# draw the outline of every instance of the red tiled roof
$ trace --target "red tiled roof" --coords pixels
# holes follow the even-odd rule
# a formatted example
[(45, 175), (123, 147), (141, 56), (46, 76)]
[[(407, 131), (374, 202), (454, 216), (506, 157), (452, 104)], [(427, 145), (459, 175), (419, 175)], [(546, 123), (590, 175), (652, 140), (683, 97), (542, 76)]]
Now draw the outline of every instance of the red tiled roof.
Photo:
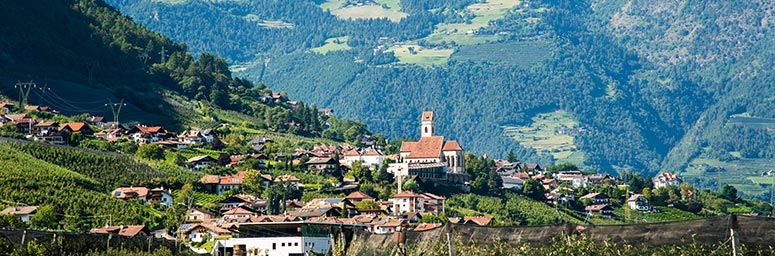
[(252, 212), (249, 211), (240, 207), (237, 207), (235, 208), (223, 213), (223, 215), (252, 215)]
[(586, 209), (583, 210), (588, 211), (598, 211), (602, 210), (608, 206), (609, 205), (603, 204), (597, 204), (595, 205), (590, 205), (584, 208)]
[(463, 151), (463, 148), (454, 140), (449, 140), (451, 141), (446, 141), (443, 146), (442, 151)]
[(405, 141), (404, 143), (403, 141), (401, 147), (400, 152), (409, 152), (413, 150), (415, 145), (418, 143), (416, 142), (411, 142)]
[(63, 127), (67, 126), (68, 127), (73, 131), (76, 132), (83, 131), (81, 130), (85, 128), (83, 127), (88, 127), (88, 125), (86, 123), (82, 122), (74, 122), (70, 123), (67, 123), (63, 125)]
[(483, 226), (487, 225), (492, 221), (493, 217), (487, 216), (475, 217), (465, 216), (464, 219), (465, 222), (471, 221), (478, 225)]
[(414, 228), (414, 231), (419, 232), (431, 230), (436, 228), (441, 227), (442, 224), (440, 223), (422, 223), (420, 224)]
[(369, 149), (365, 154), (367, 156), (380, 156), (384, 154), (382, 154), (378, 151), (372, 148), (373, 149)]
[(299, 182), (300, 180), (300, 179), (292, 175), (286, 174), (284, 175), (283, 175), (276, 177), (275, 181), (282, 181)]
[(86, 119), (89, 122), (103, 122), (104, 118), (103, 116), (91, 116)]
[(237, 175), (233, 176), (228, 176), (220, 177), (219, 182), (219, 184), (224, 185), (241, 185), (243, 182), (243, 176), (240, 176)]
[(360, 154), (357, 150), (353, 149), (351, 150), (349, 150), (344, 153), (344, 156), (360, 156)]
[(422, 195), (414, 193), (415, 192), (409, 191), (404, 191), (402, 192), (397, 194), (392, 197), (397, 198), (407, 198), (418, 197), (422, 197)]
[(438, 158), (441, 154), (442, 148), (444, 141), (444, 136), (433, 136), (431, 137), (424, 137), (419, 140), (414, 146), (407, 158)]
[(362, 192), (358, 191), (357, 191), (350, 194), (345, 197), (347, 199), (366, 199), (366, 200), (370, 199), (374, 199), (374, 198)]
[[(120, 187), (116, 189), (110, 195), (114, 197), (120, 199), (133, 198), (131, 197), (127, 197), (126, 193), (137, 193), (137, 198), (143, 198), (147, 196), (148, 192), (148, 188), (144, 187)], [(116, 191), (117, 192), (121, 192), (119, 196), (115, 196)]]
[(119, 231), (119, 235), (125, 236), (132, 237), (140, 233), (145, 227), (144, 225), (136, 225), (134, 226), (127, 226)]
[(445, 198), (441, 196), (425, 192), (427, 193), (422, 193), (422, 196), (424, 196), (431, 199), (438, 200), (444, 200)]

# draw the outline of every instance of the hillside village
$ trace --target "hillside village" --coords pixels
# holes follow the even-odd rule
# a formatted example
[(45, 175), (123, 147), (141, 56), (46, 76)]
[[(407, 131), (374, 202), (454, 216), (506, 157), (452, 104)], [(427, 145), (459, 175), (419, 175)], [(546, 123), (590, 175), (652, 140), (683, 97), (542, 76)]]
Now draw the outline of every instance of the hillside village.
[[(296, 148), (290, 152), (278, 152), (275, 140), (270, 136), (258, 135), (244, 143), (245, 152), (226, 152), (214, 150), (225, 146), (218, 131), (209, 129), (191, 129), (175, 134), (164, 127), (140, 124), (129, 126), (114, 122), (107, 122), (103, 116), (88, 116), (81, 122), (61, 122), (36, 118), (42, 112), (54, 117), (57, 113), (47, 107), (29, 106), (15, 110), (13, 102), (3, 101), (2, 128), (5, 133), (15, 133), (16, 137), (47, 144), (76, 146), (90, 140), (135, 144), (138, 158), (153, 156), (163, 159), (170, 153), (184, 151), (192, 157), (175, 160), (179, 168), (200, 175), (199, 181), (190, 188), (152, 187), (134, 183), (116, 187), (110, 194), (115, 200), (138, 201), (162, 210), (183, 206), (185, 211), (182, 222), (173, 227), (130, 225), (93, 227), (90, 232), (126, 236), (154, 236), (184, 242), (199, 252), (235, 251), (261, 247), (280, 238), (268, 236), (259, 242), (244, 230), (259, 227), (270, 229), (279, 224), (309, 228), (316, 225), (336, 225), (363, 229), (375, 234), (390, 234), (405, 230), (426, 231), (450, 224), (489, 226), (510, 224), (497, 215), (461, 212), (459, 206), (448, 206), (448, 197), (458, 193), (484, 190), (491, 194), (514, 193), (556, 207), (589, 223), (626, 222), (629, 215), (656, 213), (667, 206), (696, 211), (701, 209), (688, 209), (684, 202), (692, 202), (696, 192), (672, 173), (663, 173), (650, 180), (639, 175), (629, 177), (626, 183), (621, 177), (580, 170), (569, 163), (549, 167), (517, 161), (511, 153), (506, 159), (492, 159), (465, 154), (462, 145), (435, 133), (434, 112), (424, 112), (420, 119), (420, 138), (417, 142), (403, 141), (397, 150), (377, 145), (365, 135), (360, 146), (317, 144), (310, 148)], [(1, 213), (18, 216), (23, 222), (31, 222), (38, 206), (8, 207)], [(481, 172), (466, 161), (480, 161), (488, 182), (481, 186), (474, 175)], [(279, 243), (288, 251), (304, 251), (305, 243)], [(306, 245), (314, 252), (325, 253), (332, 247), (329, 241), (323, 246)]]

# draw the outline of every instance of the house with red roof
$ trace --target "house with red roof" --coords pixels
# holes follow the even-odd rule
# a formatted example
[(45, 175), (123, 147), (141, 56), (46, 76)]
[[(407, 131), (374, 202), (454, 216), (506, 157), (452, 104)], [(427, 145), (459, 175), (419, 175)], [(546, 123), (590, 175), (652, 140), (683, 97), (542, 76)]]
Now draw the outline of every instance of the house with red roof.
[(357, 204), (358, 202), (365, 201), (375, 201), (375, 198), (372, 197), (362, 192), (358, 191), (351, 193), (344, 198), (348, 200), (354, 204)]
[(76, 133), (86, 135), (92, 135), (94, 134), (94, 130), (86, 123), (82, 122), (73, 122), (69, 123), (62, 124), (59, 129), (66, 129), (70, 131), (72, 133)]
[(168, 208), (172, 207), (173, 201), (172, 190), (165, 190), (163, 187), (150, 189), (146, 187), (135, 187), (131, 186), (129, 187), (121, 187), (117, 188), (111, 192), (111, 196), (118, 199), (126, 200), (137, 199), (147, 203), (152, 203), (156, 202), (163, 206)]
[(653, 178), (654, 189), (657, 189), (663, 187), (672, 186), (670, 185), (677, 187), (680, 185), (681, 179), (671, 173), (665, 172), (660, 174)]
[(135, 225), (125, 226), (106, 226), (102, 228), (97, 228), (89, 230), (91, 234), (111, 234), (128, 237), (134, 237), (140, 235), (144, 236), (148, 236), (150, 233), (147, 227), (143, 225)]
[(206, 175), (201, 178), (200, 182), (205, 185), (206, 190), (221, 196), (225, 191), (229, 191), (233, 189), (238, 189), (242, 186), (243, 182), (244, 176), (247, 173), (243, 171), (238, 173), (235, 175), (224, 176), (216, 175)]
[(130, 129), (127, 133), (132, 141), (142, 144), (146, 143), (150, 143), (164, 140), (172, 135), (161, 126), (150, 126), (142, 125), (138, 124), (138, 125)]

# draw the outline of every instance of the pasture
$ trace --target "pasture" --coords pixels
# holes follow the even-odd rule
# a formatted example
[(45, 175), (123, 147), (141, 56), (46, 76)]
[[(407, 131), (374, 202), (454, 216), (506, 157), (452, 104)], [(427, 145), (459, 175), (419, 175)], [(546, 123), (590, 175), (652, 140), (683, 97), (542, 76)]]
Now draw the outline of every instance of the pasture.
[(414, 64), (426, 66), (435, 65), (444, 65), (447, 61), (454, 50), (452, 49), (434, 49), (424, 48), (418, 45), (401, 45), (399, 46), (394, 46), (389, 48), (388, 51), (393, 51), (395, 55), (399, 60), (399, 63), (404, 64)]
[(576, 148), (574, 141), (573, 134), (580, 131), (579, 123), (566, 112), (561, 110), (553, 112), (537, 114), (532, 118), (532, 122), (527, 126), (503, 126), (505, 135), (516, 140), (523, 146), (535, 149), (540, 152), (551, 154), (555, 158), (557, 163), (567, 162), (582, 166), (584, 158), (584, 153)]
[(398, 22), (403, 18), (408, 16), (408, 14), (400, 11), (400, 0), (383, 0), (375, 1), (377, 5), (363, 5), (357, 6), (347, 5), (347, 0), (329, 0), (319, 5), (322, 9), (331, 11), (329, 12), (341, 19), (363, 19), (386, 18), (393, 22)]
[(343, 36), (344, 37), (328, 38), (325, 42), (325, 44), (319, 47), (313, 48), (312, 47), (311, 51), (322, 54), (325, 54), (332, 51), (344, 50), (348, 50), (352, 48), (347, 43), (349, 37)]

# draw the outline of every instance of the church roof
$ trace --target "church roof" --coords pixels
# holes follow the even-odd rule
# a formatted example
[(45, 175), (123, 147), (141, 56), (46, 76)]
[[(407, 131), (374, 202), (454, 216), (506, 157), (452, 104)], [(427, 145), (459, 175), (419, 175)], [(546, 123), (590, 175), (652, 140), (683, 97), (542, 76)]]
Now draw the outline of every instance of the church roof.
[(430, 137), (423, 137), (418, 141), (414, 144), (407, 158), (434, 158), (439, 157), (442, 151), (442, 147), (444, 143), (444, 136), (432, 136)]
[(442, 151), (463, 151), (462, 147), (454, 140), (449, 140), (451, 141), (446, 141), (444, 144)]
[(403, 141), (401, 147), (400, 152), (411, 152), (414, 148), (417, 142), (415, 142)]

